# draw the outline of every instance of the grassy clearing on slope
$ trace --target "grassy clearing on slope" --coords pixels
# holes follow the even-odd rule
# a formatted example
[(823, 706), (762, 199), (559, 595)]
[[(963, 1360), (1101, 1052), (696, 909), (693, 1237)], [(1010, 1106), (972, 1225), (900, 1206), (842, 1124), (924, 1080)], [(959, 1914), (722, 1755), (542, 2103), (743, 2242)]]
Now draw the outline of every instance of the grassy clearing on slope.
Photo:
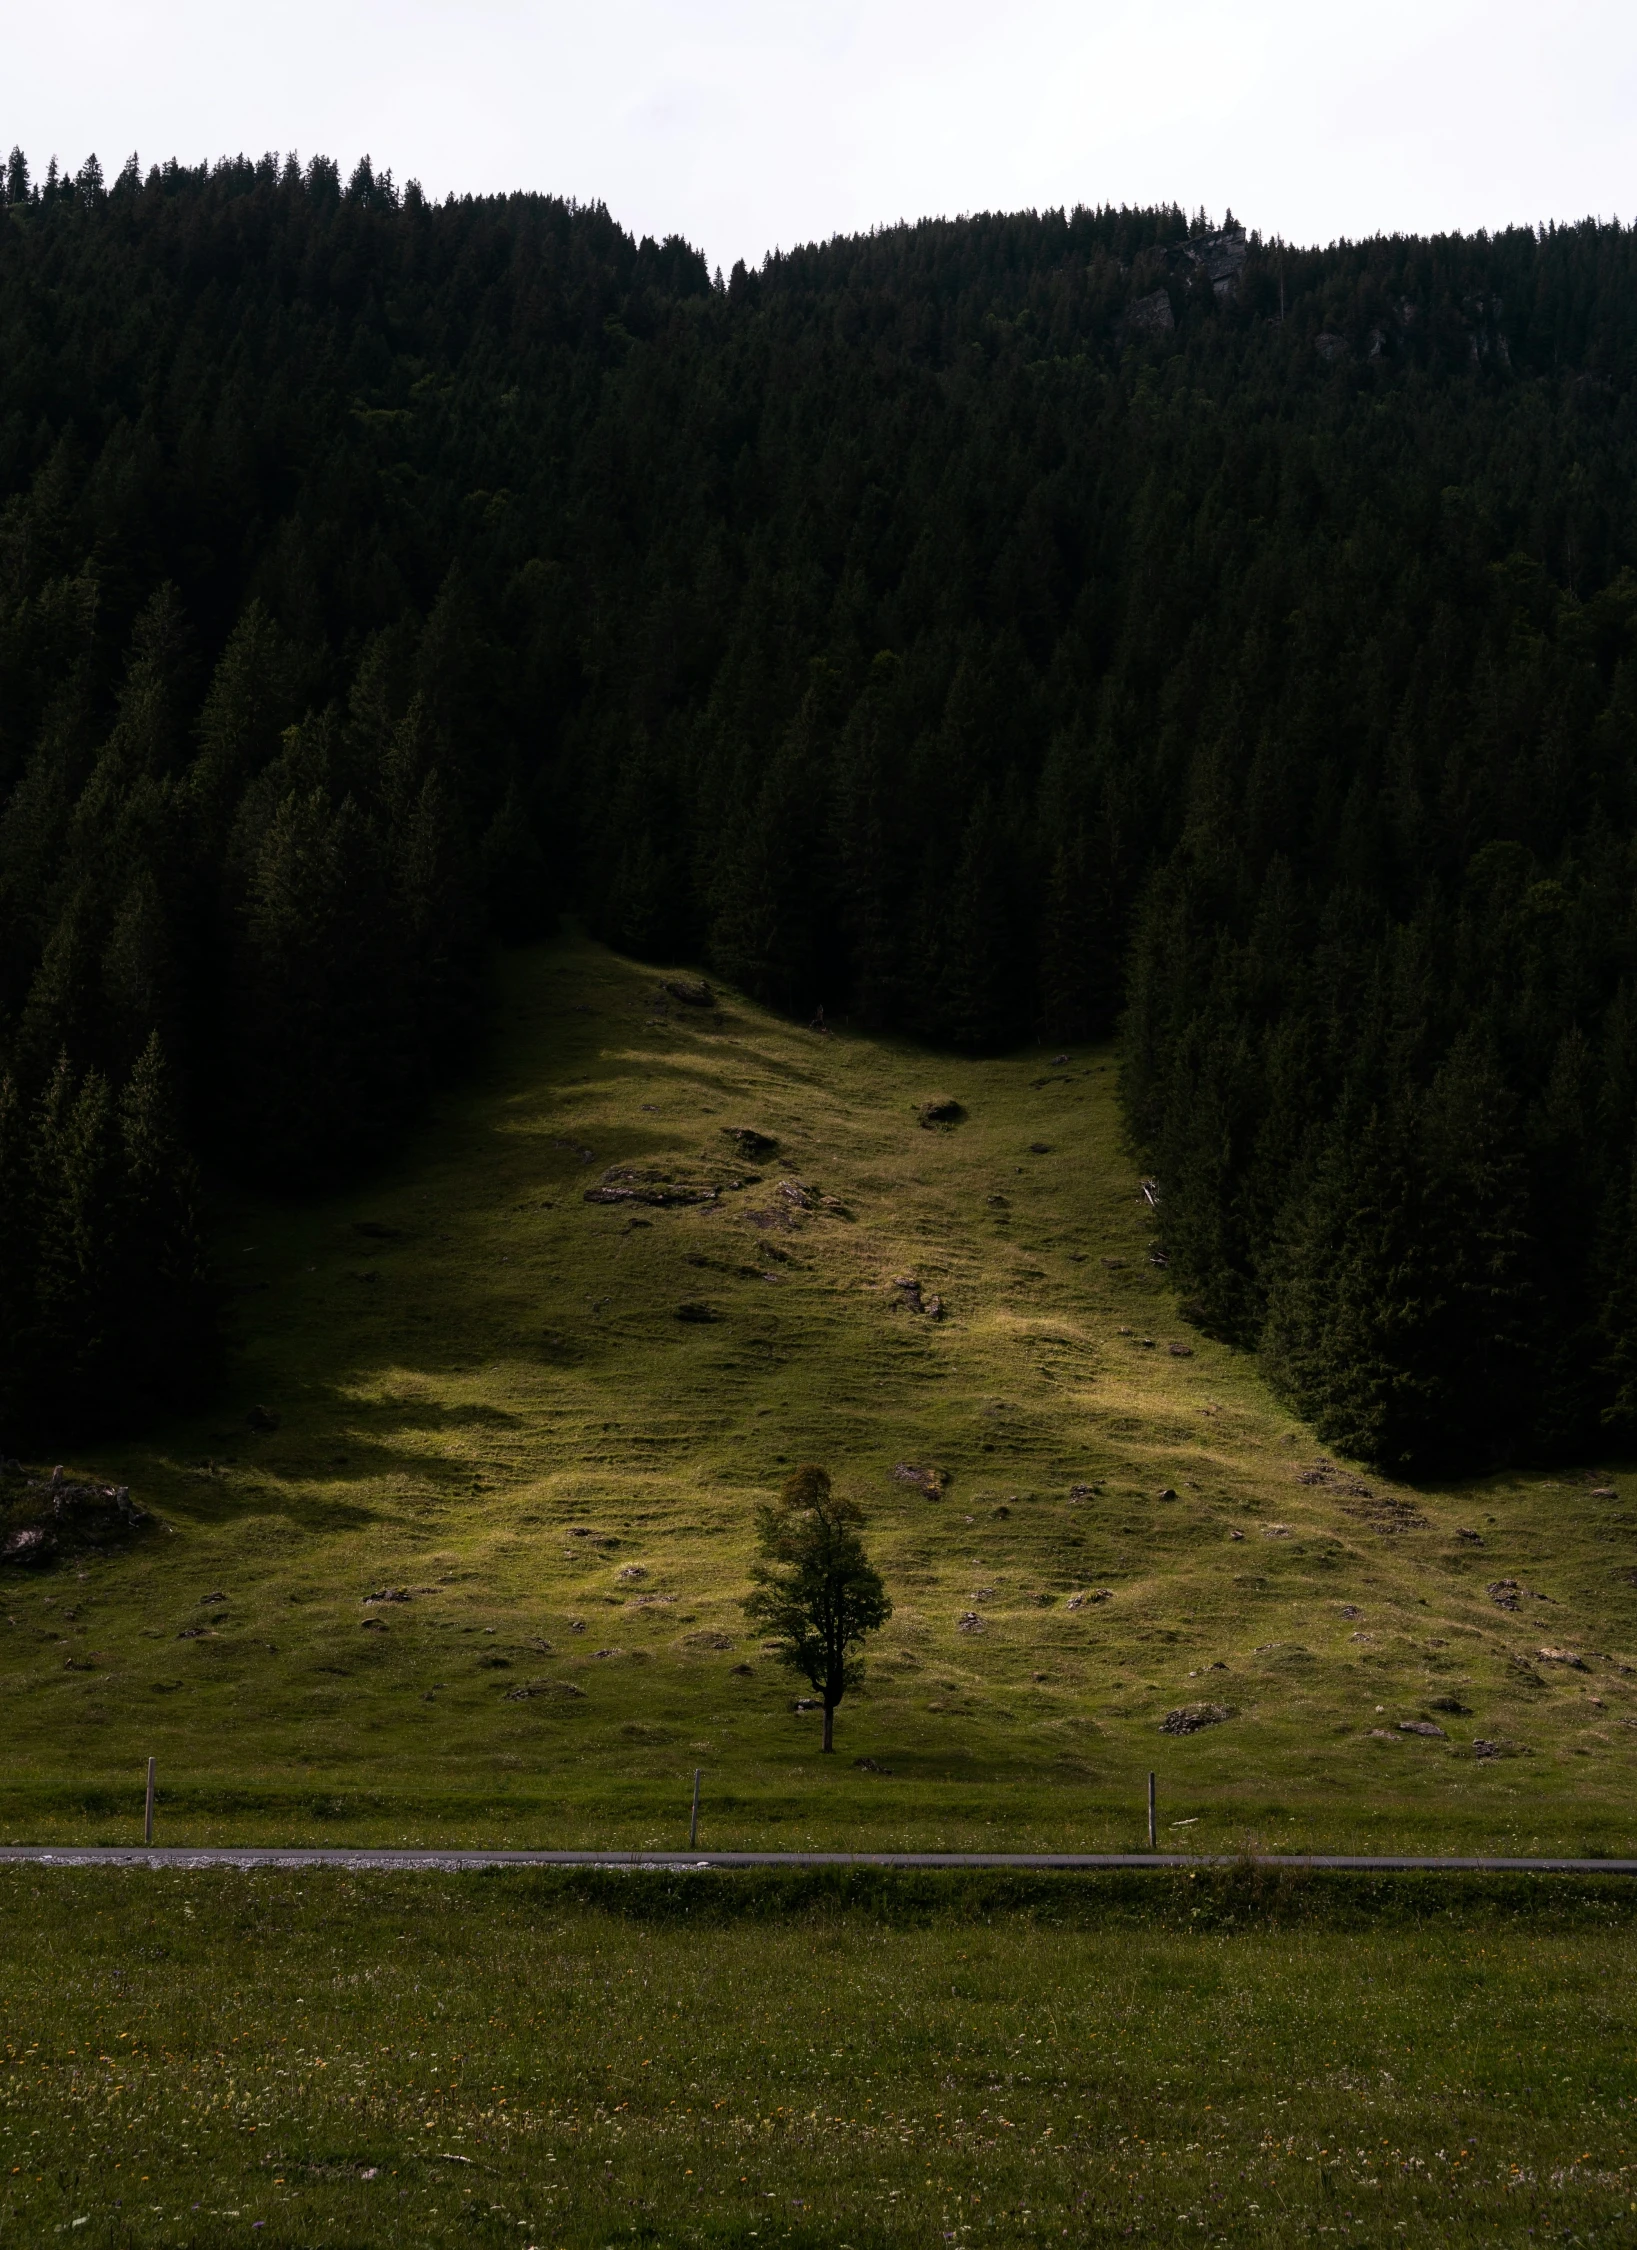
[[(649, 969), (569, 943), (505, 962), (490, 1062), (370, 1188), (318, 1205), (237, 1209), (222, 1231), (242, 1336), (230, 1392), (212, 1414), (76, 1466), (129, 1481), (162, 1525), (130, 1551), (5, 1581), (0, 1666), (9, 1719), (0, 1826), (19, 1839), (129, 1840), (139, 1822), (141, 1761), (160, 1757), (160, 1839), (677, 1845), (694, 1766), (704, 1767), (706, 1843), (1124, 1848), (1142, 1842), (1144, 1775), (1159, 1770), (1163, 1840), (1206, 1847), (1630, 1851), (1637, 1689), (1630, 1478), (1522, 1475), (1418, 1493), (1335, 1466), (1270, 1399), (1251, 1364), (1189, 1330), (1150, 1255), (1152, 1218), (1121, 1144), (1109, 1052), (953, 1061), (895, 1042), (805, 1031), (727, 995), (719, 1010), (685, 1005)], [(809, 1457), (865, 1502), (897, 1614), (873, 1653), (868, 1690), (841, 1706), (834, 1760), (740, 1617), (756, 1499)], [(611, 1167), (721, 1188), (692, 1207), (586, 1202)], [(1160, 1732), (1166, 1713), (1201, 1702), (1234, 1715), (1190, 1737)], [(900, 1464), (947, 1474), (938, 1499), (894, 1475)], [(963, 1120), (927, 1130), (919, 1105), (955, 1098)], [(941, 1321), (914, 1310), (902, 1279), (943, 1300)], [(744, 1127), (777, 1143), (755, 1160), (730, 1136)]]
[(1340, 1886), (1270, 1898), (1244, 1879), (948, 1888), (940, 1911), (916, 1884), (795, 1888), (695, 1879), (591, 1883), (520, 1877), (82, 1873), (0, 1870), (6, 1924), (30, 1930), (0, 1976), (0, 2238), (103, 2246), (513, 2244), (524, 2250), (618, 2243), (869, 2245), (998, 2239), (1420, 2243), (1629, 2240), (1637, 2199), (1629, 1886)]

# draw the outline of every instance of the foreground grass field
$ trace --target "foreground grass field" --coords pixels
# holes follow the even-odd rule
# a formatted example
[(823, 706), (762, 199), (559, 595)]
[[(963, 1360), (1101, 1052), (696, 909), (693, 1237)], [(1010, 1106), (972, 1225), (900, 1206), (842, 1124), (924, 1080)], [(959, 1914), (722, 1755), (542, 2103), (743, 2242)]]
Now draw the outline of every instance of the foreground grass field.
[(522, 2250), (629, 2243), (838, 2247), (1010, 2240), (1303, 2243), (1630, 2242), (1637, 2231), (1630, 1886), (1340, 1884), (1270, 1895), (1251, 1878), (930, 1886), (762, 1885), (700, 1877), (579, 1883), (521, 1877), (60, 1874), (0, 1870), (9, 1947), (1, 1980), (0, 2241), (108, 2246), (515, 2244)]
[[(738, 1001), (692, 1006), (654, 971), (568, 943), (506, 961), (490, 1062), (368, 1190), (318, 1206), (235, 1210), (222, 1234), (241, 1335), (228, 1396), (206, 1417), (74, 1466), (129, 1482), (159, 1526), (129, 1550), (3, 1581), (0, 1671), (8, 1718), (0, 1829), (13, 1840), (128, 1840), (139, 1831), (142, 1761), (160, 1759), (159, 1840), (674, 1845), (684, 1841), (692, 1769), (702, 1767), (708, 1845), (1120, 1848), (1142, 1843), (1145, 1773), (1159, 1770), (1162, 1840), (1205, 1847), (1630, 1852), (1637, 1682), (1633, 1480), (1608, 1466), (1413, 1492), (1333, 1463), (1269, 1397), (1251, 1365), (1190, 1330), (1151, 1255), (1152, 1214), (1118, 1136), (1113, 1057), (1101, 1051), (953, 1063), (903, 1045), (793, 1027)], [(836, 1759), (740, 1617), (755, 1500), (810, 1457), (864, 1501), (897, 1612), (839, 1720)], [(587, 1201), (608, 1189), (714, 1191), (708, 1201)], [(1230, 1714), (1192, 1735), (1161, 1732), (1166, 1715), (1195, 1704)], [(928, 1128), (919, 1110), (944, 1098), (961, 1116)]]

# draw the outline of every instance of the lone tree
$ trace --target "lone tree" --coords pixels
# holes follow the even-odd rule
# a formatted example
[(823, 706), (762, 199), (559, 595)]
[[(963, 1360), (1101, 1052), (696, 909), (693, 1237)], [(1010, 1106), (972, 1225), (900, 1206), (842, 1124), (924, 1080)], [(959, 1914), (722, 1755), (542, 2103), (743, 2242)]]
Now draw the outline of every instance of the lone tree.
[(805, 1677), (823, 1701), (823, 1752), (833, 1752), (833, 1713), (847, 1689), (863, 1679), (863, 1661), (857, 1651), (865, 1636), (879, 1629), (893, 1613), (881, 1576), (867, 1558), (859, 1533), (865, 1518), (856, 1504), (833, 1493), (828, 1472), (815, 1465), (804, 1465), (789, 1476), (777, 1502), (758, 1509), (759, 1548), (762, 1559), (751, 1569), (756, 1588), (743, 1605), (751, 1623), (778, 1640), (777, 1659)]

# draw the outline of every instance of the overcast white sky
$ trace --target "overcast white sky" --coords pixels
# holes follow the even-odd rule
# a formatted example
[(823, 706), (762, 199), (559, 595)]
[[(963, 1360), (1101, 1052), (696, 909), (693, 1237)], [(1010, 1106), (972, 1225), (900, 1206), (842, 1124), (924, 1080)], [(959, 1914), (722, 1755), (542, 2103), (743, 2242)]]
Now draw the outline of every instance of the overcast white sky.
[(683, 232), (716, 263), (905, 217), (993, 208), (1172, 199), (1306, 242), (1391, 229), (1471, 228), (1637, 210), (1637, 7), (1632, 0), (1226, 0), (984, 0), (340, 0), (83, 0), (55, 9), (0, 0), (0, 138), (23, 145), (38, 175), (53, 152), (71, 170), (94, 150), (110, 175), (133, 148), (147, 161), (277, 149), (373, 160), (434, 193), (531, 188), (602, 200), (634, 232)]

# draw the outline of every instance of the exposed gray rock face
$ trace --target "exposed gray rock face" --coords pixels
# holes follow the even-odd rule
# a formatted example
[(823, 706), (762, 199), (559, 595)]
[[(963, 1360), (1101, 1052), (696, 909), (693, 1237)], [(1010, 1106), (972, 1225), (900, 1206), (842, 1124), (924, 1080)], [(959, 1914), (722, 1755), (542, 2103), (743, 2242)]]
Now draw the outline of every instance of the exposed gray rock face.
[(1217, 297), (1224, 300), (1233, 297), (1248, 256), (1248, 240), (1244, 228), (1234, 227), (1212, 235), (1192, 240), (1183, 247), (1180, 256), (1183, 264), (1203, 272), (1210, 281)]
[(1127, 311), (1124, 324), (1128, 333), (1143, 335), (1167, 334), (1175, 329), (1175, 320), (1168, 292), (1161, 288), (1132, 302)]

